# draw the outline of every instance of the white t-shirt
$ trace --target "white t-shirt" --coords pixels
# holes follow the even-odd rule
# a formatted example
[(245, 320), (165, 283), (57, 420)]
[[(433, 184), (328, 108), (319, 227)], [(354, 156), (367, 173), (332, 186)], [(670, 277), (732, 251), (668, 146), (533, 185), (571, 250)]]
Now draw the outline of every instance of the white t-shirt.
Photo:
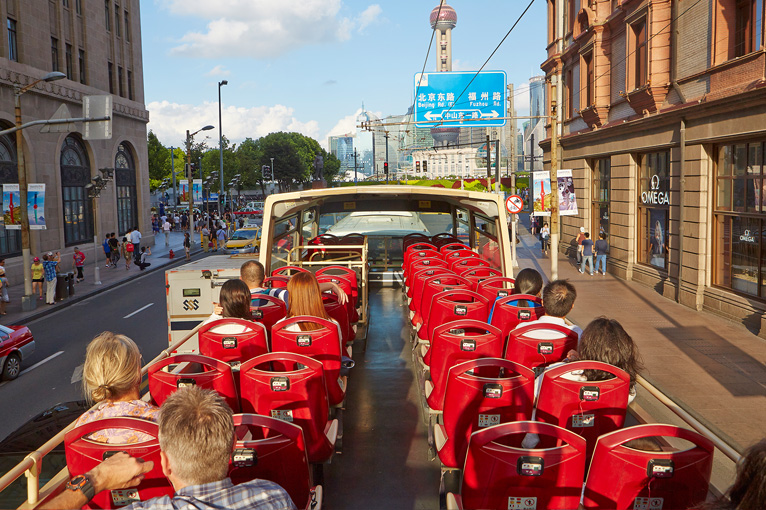
[(169, 232), (171, 229), (171, 224), (166, 220), (163, 224), (163, 231), (165, 232)]
[[(578, 342), (583, 330), (579, 326), (567, 324), (564, 319), (547, 315), (545, 315), (534, 321), (519, 323), (514, 330), (532, 325), (540, 325), (544, 326), (550, 324), (562, 326), (576, 332), (578, 336)], [(547, 340), (560, 338), (561, 333), (553, 330), (540, 329), (542, 330), (531, 332), (528, 335), (529, 337), (535, 339)]]
[(139, 244), (142, 237), (142, 236), (139, 230), (135, 230), (131, 232), (131, 242), (134, 244)]

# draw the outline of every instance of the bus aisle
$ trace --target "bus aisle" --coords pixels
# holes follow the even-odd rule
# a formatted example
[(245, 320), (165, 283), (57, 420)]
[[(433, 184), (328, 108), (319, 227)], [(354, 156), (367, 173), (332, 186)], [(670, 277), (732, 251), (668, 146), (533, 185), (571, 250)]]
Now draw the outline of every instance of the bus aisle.
[[(574, 257), (559, 256), (559, 278), (568, 279), (576, 286), (578, 296), (569, 319), (584, 328), (595, 317), (604, 316), (618, 320), (636, 342), (645, 363), (644, 377), (736, 449), (740, 451), (763, 438), (766, 419), (766, 342), (743, 326), (705, 312), (698, 312), (661, 296), (662, 290), (619, 279), (609, 274), (609, 260), (606, 276), (579, 274)], [(542, 272), (547, 283), (550, 276), (550, 257), (540, 255), (540, 241), (529, 233), (528, 215), (523, 214), (519, 235), (521, 242), (517, 245), (519, 269), (530, 267)], [(561, 242), (568, 245), (572, 239), (563, 238)]]
[(344, 415), (343, 453), (334, 455), (331, 466), (325, 466), (324, 501), (328, 508), (343, 510), (366, 509), (397, 510), (438, 509), (439, 463), (428, 461), (427, 432), (420, 413), (419, 394), (411, 365), (409, 330), (405, 315), (407, 308), (402, 305), (401, 288), (373, 285), (370, 290), (370, 324), (366, 352), (361, 352), (365, 342), (359, 340), (354, 346), (354, 359), (357, 365), (351, 371)]

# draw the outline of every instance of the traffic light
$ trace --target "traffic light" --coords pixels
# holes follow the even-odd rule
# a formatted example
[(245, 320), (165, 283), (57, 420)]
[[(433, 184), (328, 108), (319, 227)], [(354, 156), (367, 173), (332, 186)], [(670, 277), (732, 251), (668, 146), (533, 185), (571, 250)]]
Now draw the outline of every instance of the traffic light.
[(420, 161), (416, 161), (415, 167), (415, 171), (418, 172), (420, 172)]
[(426, 173), (427, 171), (427, 161), (423, 161), (423, 172)]
[(384, 162), (384, 173), (387, 174), (389, 173), (389, 167), (388, 162)]
[(271, 169), (269, 165), (263, 165), (262, 168), (262, 176), (264, 180), (271, 180), (272, 178), (271, 173)]

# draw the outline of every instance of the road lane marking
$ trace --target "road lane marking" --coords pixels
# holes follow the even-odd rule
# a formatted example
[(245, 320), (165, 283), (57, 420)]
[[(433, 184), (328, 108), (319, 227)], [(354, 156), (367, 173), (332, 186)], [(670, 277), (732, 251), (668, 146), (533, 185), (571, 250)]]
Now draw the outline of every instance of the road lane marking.
[(47, 362), (55, 358), (64, 353), (64, 351), (58, 351), (52, 355), (22, 371), (21, 371), (19, 375), (22, 375), (31, 371), (37, 368)]
[(83, 366), (83, 364), (80, 364), (74, 369), (70, 382), (72, 384), (76, 383), (82, 380)]
[(124, 317), (124, 319), (130, 318), (131, 317), (148, 308), (152, 306), (153, 306), (154, 303), (150, 303)]

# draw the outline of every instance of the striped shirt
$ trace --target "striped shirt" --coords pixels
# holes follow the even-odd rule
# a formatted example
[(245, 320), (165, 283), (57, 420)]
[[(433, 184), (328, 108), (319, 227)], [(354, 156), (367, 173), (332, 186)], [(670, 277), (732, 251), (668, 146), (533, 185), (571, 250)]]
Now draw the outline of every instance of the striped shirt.
[(265, 510), (295, 510), (295, 506), (287, 493), (278, 485), (272, 482), (258, 479), (238, 485), (234, 485), (228, 477), (220, 481), (194, 486), (188, 486), (181, 489), (172, 497), (165, 496), (134, 503), (123, 510), (138, 510), (143, 509), (166, 510), (192, 509), (197, 510), (217, 510), (221, 509), (238, 510), (242, 509)]

